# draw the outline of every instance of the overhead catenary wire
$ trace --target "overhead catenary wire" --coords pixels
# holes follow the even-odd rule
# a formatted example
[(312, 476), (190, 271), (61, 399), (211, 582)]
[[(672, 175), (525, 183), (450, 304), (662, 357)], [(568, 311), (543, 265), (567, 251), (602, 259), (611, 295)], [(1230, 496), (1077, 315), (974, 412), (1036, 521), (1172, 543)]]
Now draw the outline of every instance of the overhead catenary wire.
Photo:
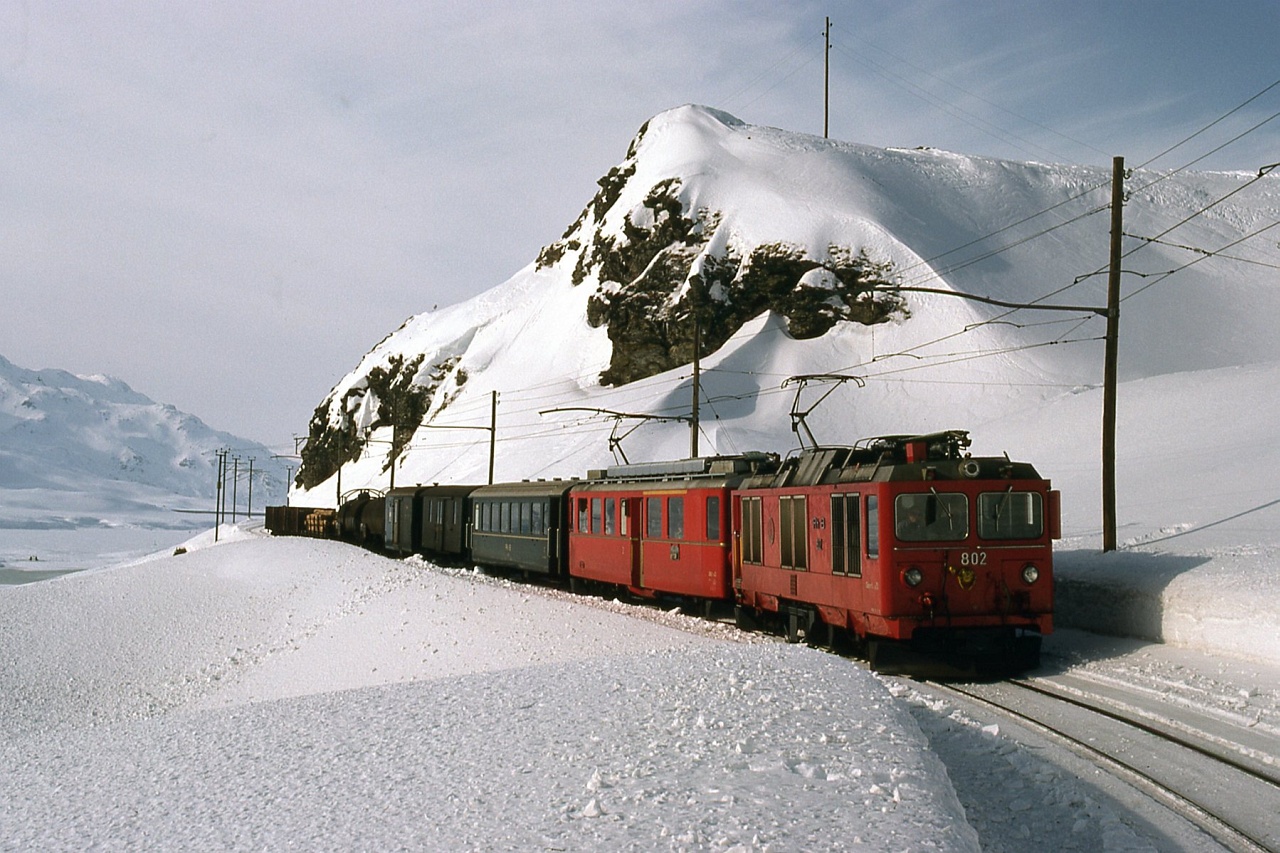
[[(879, 52), (894, 61), (910, 68), (926, 77), (991, 107), (1013, 118), (1039, 128), (1055, 136), (1104, 156), (1110, 156), (1089, 143), (1071, 136), (1031, 118), (1020, 114), (1008, 108), (913, 63), (909, 60), (888, 50), (881, 45), (859, 37), (856, 32), (852, 34), (853, 39), (866, 48)], [(1053, 155), (1059, 159), (1071, 162), (1069, 158), (1062, 157), (1048, 148), (1023, 140)], [(859, 57), (853, 56), (856, 62)]]
[(1224, 246), (1216, 252), (1210, 252), (1195, 258), (1179, 267), (1161, 274), (1156, 278), (1143, 286), (1123, 297), (1121, 301), (1126, 301), (1132, 298), (1167, 279), (1171, 276), (1188, 268), (1217, 255), (1221, 251), (1229, 249), (1270, 230), (1280, 225), (1280, 220), (1277, 220), (1237, 239)]
[(834, 49), (856, 63), (863, 65), (938, 110), (966, 124), (980, 132), (1029, 155), (1035, 156), (1026, 146), (1038, 149), (1056, 159), (1070, 160), (1013, 132), (1004, 129), (975, 114), (937, 96), (920, 86), (893, 72), (883, 65), (867, 57), (861, 57), (834, 43)]
[[(1280, 78), (1213, 121), (1139, 165), (1136, 168), (1141, 170), (1204, 133), (1280, 85)], [(1231, 140), (1227, 144), (1236, 141), (1244, 135), (1253, 131), (1270, 120), (1270, 118)], [(1215, 153), (1225, 145), (1214, 149), (1209, 153)], [(1195, 163), (1204, 158), (1199, 158), (1191, 163)], [(1188, 167), (1182, 166), (1176, 172)]]

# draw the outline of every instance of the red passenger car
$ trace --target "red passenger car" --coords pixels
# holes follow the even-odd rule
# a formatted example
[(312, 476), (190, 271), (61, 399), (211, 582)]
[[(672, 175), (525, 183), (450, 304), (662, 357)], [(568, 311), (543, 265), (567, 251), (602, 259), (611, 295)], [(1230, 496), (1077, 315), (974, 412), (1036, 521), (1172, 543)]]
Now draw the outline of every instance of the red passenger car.
[(576, 484), (569, 494), (569, 572), (573, 586), (581, 586), (583, 581), (623, 588), (647, 597), (674, 596), (712, 601), (730, 599), (731, 535), (729, 511), (731, 490), (748, 476), (776, 470), (779, 458), (771, 454), (754, 453), (738, 456), (698, 458), (666, 462), (624, 465), (587, 473), (589, 478)]
[(735, 539), (733, 583), (740, 623), (778, 619), (791, 640), (813, 637), (833, 642), (843, 633), (863, 643), (874, 668), (890, 672), (922, 657), (970, 669), (1028, 669), (1038, 661), (1041, 636), (1052, 631), (1052, 540), (1059, 537), (1059, 496), (1030, 464), (966, 456), (967, 432), (952, 431), (924, 436), (897, 436), (874, 439), (852, 448), (817, 448), (788, 459), (774, 475), (751, 478), (734, 493), (732, 513)]

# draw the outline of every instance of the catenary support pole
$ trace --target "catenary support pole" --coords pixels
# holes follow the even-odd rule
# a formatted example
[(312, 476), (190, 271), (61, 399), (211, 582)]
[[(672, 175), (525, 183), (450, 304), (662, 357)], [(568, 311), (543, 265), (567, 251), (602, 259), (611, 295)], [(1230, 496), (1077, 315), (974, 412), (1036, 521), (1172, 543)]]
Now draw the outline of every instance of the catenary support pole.
[(488, 476), (488, 483), (493, 485), (496, 436), (496, 413), (498, 397), (497, 390), (491, 391), (491, 414), (490, 437), (490, 446)]
[(1124, 157), (1114, 157), (1113, 162), (1113, 183), (1112, 188), (1110, 258), (1105, 349), (1102, 439), (1103, 551), (1114, 551), (1117, 546), (1116, 478), (1116, 417), (1117, 397), (1118, 331), (1120, 301), (1121, 243), (1123, 228), (1123, 207)]
[(824, 36), (825, 40), (824, 59), (824, 139), (828, 138), (829, 124), (829, 68), (830, 40), (831, 20), (828, 15), (825, 19), (825, 27)]
[(690, 458), (697, 458), (699, 454), (699, 411), (700, 389), (700, 324), (695, 312), (694, 323), (693, 346), (692, 408), (691, 417)]

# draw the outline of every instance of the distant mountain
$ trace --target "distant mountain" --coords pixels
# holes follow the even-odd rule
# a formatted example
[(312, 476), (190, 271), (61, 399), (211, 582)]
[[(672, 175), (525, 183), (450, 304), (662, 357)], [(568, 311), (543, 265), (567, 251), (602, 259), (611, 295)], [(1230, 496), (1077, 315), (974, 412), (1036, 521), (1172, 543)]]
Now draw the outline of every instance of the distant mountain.
[[(1016, 312), (936, 293), (884, 291), (895, 284), (975, 294), (998, 300), (1090, 307), (1105, 306), (1111, 169), (1002, 161), (931, 150), (880, 149), (752, 125), (706, 107), (684, 106), (647, 121), (575, 222), (513, 278), (460, 305), (414, 316), (376, 345), (315, 409), (300, 477), (302, 502), (331, 503), (342, 489), (385, 486), (412, 482), (483, 481), (496, 391), (496, 479), (574, 475), (628, 453), (633, 459), (678, 457), (690, 451), (691, 367), (695, 324), (701, 339), (700, 453), (794, 447), (791, 411), (804, 412), (831, 385), (786, 383), (790, 376), (856, 374), (806, 417), (820, 442), (844, 445), (866, 435), (976, 426), (1100, 384), (1103, 324), (1094, 312)], [(1280, 360), (1280, 340), (1271, 327), (1280, 310), (1280, 289), (1274, 287), (1274, 242), (1241, 240), (1280, 218), (1280, 181), (1246, 173), (1136, 172), (1128, 176), (1120, 368), (1122, 380)]]
[(216, 491), (217, 449), (229, 448), (242, 459), (238, 497), (243, 511), (248, 488), (247, 469), (249, 457), (254, 457), (256, 505), (260, 508), (269, 497), (278, 501), (285, 490), (286, 472), (266, 447), (208, 427), (198, 418), (136, 392), (120, 380), (105, 376), (79, 376), (57, 369), (32, 370), (21, 368), (0, 356), (0, 527), (46, 525), (52, 518), (90, 523), (106, 514), (114, 520), (127, 519), (131, 512), (162, 511), (183, 507), (212, 508)]

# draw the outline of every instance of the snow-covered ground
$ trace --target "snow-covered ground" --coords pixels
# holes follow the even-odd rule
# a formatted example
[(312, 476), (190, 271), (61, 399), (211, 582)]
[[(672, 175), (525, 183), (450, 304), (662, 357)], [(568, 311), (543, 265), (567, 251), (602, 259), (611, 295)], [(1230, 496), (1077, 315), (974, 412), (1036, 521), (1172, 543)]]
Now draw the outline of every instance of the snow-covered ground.
[[(733, 849), (1168, 850), (1167, 840), (1101, 781), (1053, 751), (1020, 748), (993, 722), (929, 702), (898, 680), (878, 678), (851, 661), (673, 612), (589, 599), (413, 559), (392, 561), (339, 543), (265, 537), (257, 526), (229, 527), (188, 540), (181, 556), (166, 552), (131, 563), (0, 590), (0, 845), (5, 849), (279, 849)], [(1122, 678), (1144, 677), (1176, 694), (1180, 682), (1203, 705), (1213, 695), (1273, 727), (1280, 721), (1280, 667), (1147, 643), (1102, 644), (1091, 635), (1067, 631), (1050, 639), (1046, 651), (1056, 666), (1092, 668)]]
[(978, 847), (943, 768), (908, 712), (878, 681), (844, 660), (774, 643), (745, 642), (731, 630), (673, 616), (666, 625), (529, 589), (386, 559), (335, 543), (257, 538), (122, 567), (8, 589), (0, 597), (0, 722), (0, 836), (11, 849), (151, 848), (458, 849), (843, 849), (859, 841), (869, 849), (912, 848), (923, 838), (948, 851)]

